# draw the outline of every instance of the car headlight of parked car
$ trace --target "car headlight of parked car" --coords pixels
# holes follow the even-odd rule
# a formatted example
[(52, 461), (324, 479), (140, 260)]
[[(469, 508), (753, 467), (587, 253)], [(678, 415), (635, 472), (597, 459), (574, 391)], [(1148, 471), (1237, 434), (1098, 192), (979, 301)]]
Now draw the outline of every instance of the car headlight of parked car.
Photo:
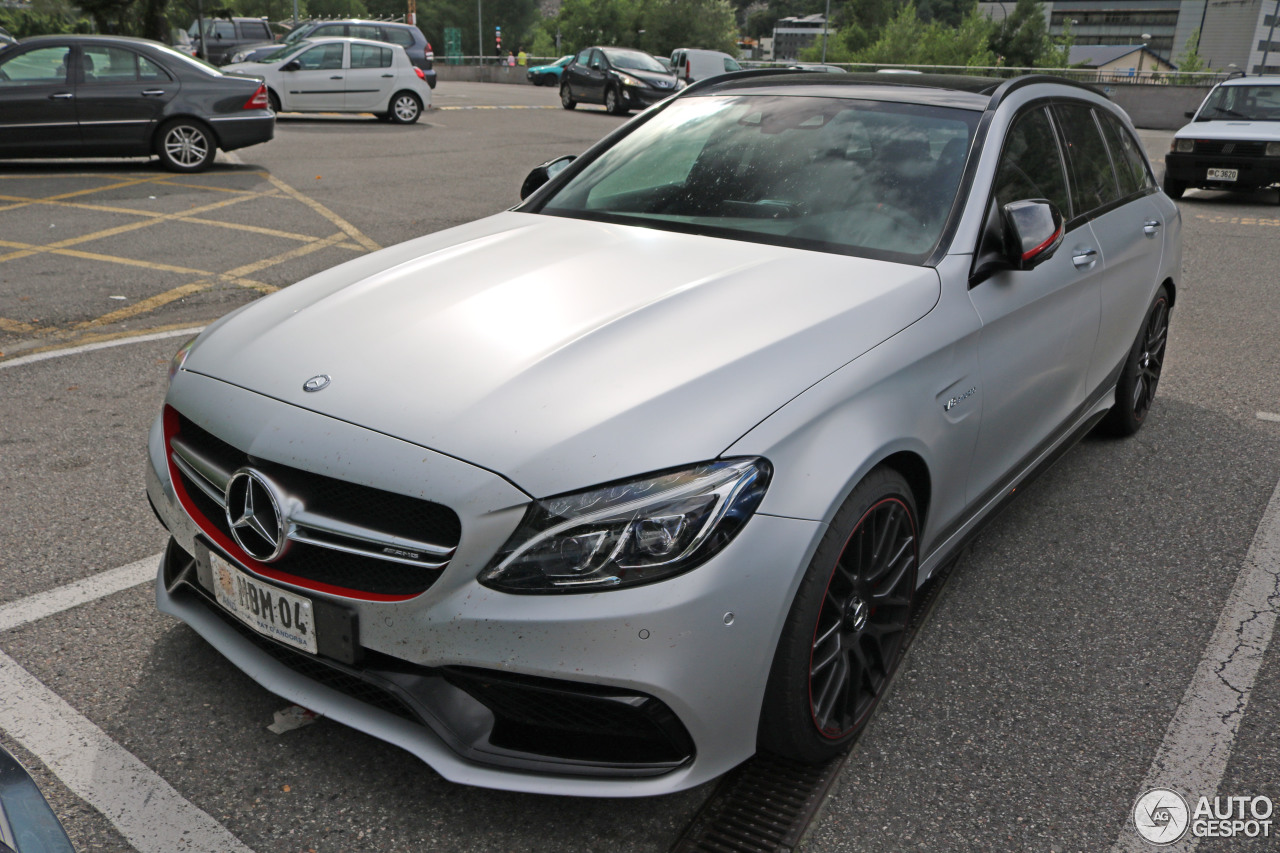
[(623, 85), (644, 88), (650, 86), (646, 82), (630, 75), (619, 71), (617, 75), (619, 80)]
[(1180, 153), (1190, 153), (1194, 151), (1195, 141), (1192, 139), (1180, 139), (1175, 139), (1175, 150)]
[(691, 570), (721, 551), (736, 535), (759, 506), (773, 470), (765, 459), (746, 458), (715, 461), (534, 502), (519, 526), (478, 579), (487, 586), (509, 592), (524, 593), (592, 592), (651, 583)]

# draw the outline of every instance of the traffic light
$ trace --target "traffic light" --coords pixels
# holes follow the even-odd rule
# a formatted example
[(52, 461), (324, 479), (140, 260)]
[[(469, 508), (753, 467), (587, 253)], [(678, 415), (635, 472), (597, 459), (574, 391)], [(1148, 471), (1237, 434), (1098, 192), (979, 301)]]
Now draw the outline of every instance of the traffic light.
[(495, 39), (497, 52), (500, 54), (501, 52), (501, 27), (496, 25), (495, 30)]

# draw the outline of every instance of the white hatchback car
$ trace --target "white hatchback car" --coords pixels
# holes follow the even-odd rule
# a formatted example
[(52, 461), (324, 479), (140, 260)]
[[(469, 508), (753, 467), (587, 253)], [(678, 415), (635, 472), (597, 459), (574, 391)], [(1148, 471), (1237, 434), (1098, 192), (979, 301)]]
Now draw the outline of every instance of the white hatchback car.
[(1165, 160), (1166, 166), (1163, 188), (1170, 197), (1177, 199), (1189, 188), (1250, 191), (1280, 183), (1280, 77), (1241, 76), (1224, 81), (1213, 89), (1197, 111), (1186, 115), (1193, 120), (1177, 132)]
[(431, 102), (431, 91), (422, 71), (414, 66), (402, 47), (369, 40), (344, 38), (306, 40), (292, 50), (273, 56), (269, 61), (241, 63), (225, 66), (223, 71), (264, 78), (271, 107), (275, 112), (342, 112), (373, 113), (380, 119), (406, 124), (415, 123)]

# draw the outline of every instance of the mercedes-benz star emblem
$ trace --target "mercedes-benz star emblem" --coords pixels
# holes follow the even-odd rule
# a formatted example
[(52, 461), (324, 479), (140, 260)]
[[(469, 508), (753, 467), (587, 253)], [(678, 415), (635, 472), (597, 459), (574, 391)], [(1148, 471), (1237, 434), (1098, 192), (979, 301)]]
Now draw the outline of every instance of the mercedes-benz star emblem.
[(329, 375), (321, 374), (312, 377), (303, 384), (303, 390), (307, 392), (316, 392), (325, 389), (331, 383), (331, 378)]
[(226, 516), (233, 538), (250, 557), (263, 562), (275, 561), (282, 555), (288, 542), (277, 490), (263, 474), (250, 467), (236, 471), (228, 483), (225, 494)]

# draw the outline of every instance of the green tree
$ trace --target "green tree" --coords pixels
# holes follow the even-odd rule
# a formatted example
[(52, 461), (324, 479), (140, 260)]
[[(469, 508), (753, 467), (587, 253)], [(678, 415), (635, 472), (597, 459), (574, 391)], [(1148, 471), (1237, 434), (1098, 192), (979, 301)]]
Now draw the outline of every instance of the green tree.
[(1035, 67), (1052, 44), (1049, 38), (1043, 3), (1038, 0), (1017, 0), (1014, 10), (1010, 15), (999, 23), (991, 41), (991, 48), (1003, 65), (1016, 67)]
[(645, 29), (641, 24), (641, 0), (566, 0), (550, 26), (558, 29), (562, 36), (561, 47), (565, 53), (572, 53), (593, 45), (639, 46), (640, 30)]
[(1190, 35), (1185, 44), (1183, 53), (1178, 56), (1176, 63), (1180, 72), (1189, 73), (1200, 72), (1206, 70), (1207, 66), (1198, 51), (1200, 40), (1200, 29), (1196, 28)]
[(667, 56), (676, 48), (691, 47), (722, 51), (736, 56), (738, 31), (733, 8), (728, 0), (641, 0), (639, 15), (639, 28), (643, 30), (639, 42), (640, 47), (656, 56)]

